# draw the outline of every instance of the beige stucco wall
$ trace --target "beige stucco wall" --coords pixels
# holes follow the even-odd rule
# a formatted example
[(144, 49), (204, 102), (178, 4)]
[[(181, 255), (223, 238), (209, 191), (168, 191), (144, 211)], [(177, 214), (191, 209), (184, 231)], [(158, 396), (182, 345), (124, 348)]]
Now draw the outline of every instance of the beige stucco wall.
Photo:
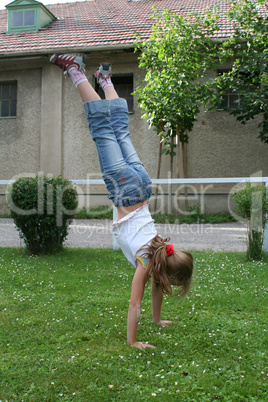
[(0, 71), (0, 81), (12, 81), (17, 80), (18, 84), (17, 89), (17, 118), (0, 118), (0, 174), (1, 180), (14, 178), (13, 176), (27, 172), (37, 172), (39, 168), (39, 161), (40, 157), (39, 153), (40, 141), (40, 121), (41, 103), (40, 99), (41, 91), (41, 68), (29, 69), (9, 71)]
[(264, 144), (258, 137), (258, 131), (257, 126), (260, 119), (251, 120), (246, 125), (242, 125), (236, 118), (223, 111), (205, 112), (203, 109), (198, 116), (193, 131), (189, 134), (188, 157), (188, 171), (189, 177), (241, 177), (255, 175), (258, 171), (260, 176), (268, 176), (268, 144)]
[[(97, 155), (94, 144), (90, 137), (82, 103), (76, 89), (70, 79), (65, 79), (60, 70), (50, 64), (46, 55), (24, 60), (0, 61), (0, 81), (18, 80), (18, 114), (16, 118), (8, 119), (0, 119), (0, 180), (7, 180), (25, 172), (34, 174), (40, 171), (45, 173), (60, 174), (70, 179), (100, 178), (100, 174)], [(257, 175), (268, 176), (268, 145), (261, 142), (257, 137), (257, 121), (251, 121), (245, 127), (223, 111), (207, 113), (203, 111), (198, 115), (193, 130), (190, 134), (187, 149), (187, 177), (231, 177)], [(129, 115), (131, 138), (139, 155), (151, 177), (156, 179), (158, 155), (158, 139), (153, 129), (149, 130), (146, 120), (142, 119), (136, 96), (134, 102), (134, 112)], [(93, 83), (93, 74), (100, 61), (112, 61), (114, 75), (132, 73), (134, 78), (134, 90), (138, 81), (143, 78), (144, 72), (138, 68), (137, 56), (131, 53), (115, 52), (89, 53), (86, 73), (89, 81)], [(224, 203), (215, 201), (215, 196), (222, 199), (229, 193), (225, 186), (209, 188), (207, 194), (211, 196), (210, 210), (225, 210)], [(94, 194), (89, 205), (98, 205), (107, 203), (105, 189), (98, 187), (83, 190), (84, 194)], [(167, 178), (169, 169), (169, 157), (163, 157), (161, 177)], [(4, 200), (0, 195), (0, 204)]]

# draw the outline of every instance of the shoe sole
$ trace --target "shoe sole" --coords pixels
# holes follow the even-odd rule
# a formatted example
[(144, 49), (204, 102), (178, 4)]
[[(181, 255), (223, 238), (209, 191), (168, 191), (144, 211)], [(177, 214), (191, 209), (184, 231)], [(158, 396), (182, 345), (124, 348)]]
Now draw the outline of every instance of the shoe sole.
[[(87, 61), (87, 56), (84, 54), (75, 54), (80, 57), (81, 57), (82, 61), (83, 64), (85, 64), (81, 66), (81, 69), (85, 68)], [(58, 56), (65, 54), (67, 53), (56, 53), (52, 55), (49, 60), (52, 64), (55, 59), (57, 55)]]
[[(111, 64), (111, 63), (106, 62), (102, 62), (101, 61), (100, 66), (96, 71), (94, 75), (97, 81), (98, 84), (99, 82), (99, 78), (98, 80), (99, 75), (101, 75), (101, 77), (106, 79), (113, 76), (112, 75), (110, 68)], [(96, 74), (97, 72), (101, 73), (96, 75)], [(108, 72), (108, 74), (105, 73)], [(110, 69), (110, 72), (109, 71)]]
[(102, 67), (104, 71), (109, 71), (109, 69), (111, 65), (111, 63), (105, 62), (101, 62)]

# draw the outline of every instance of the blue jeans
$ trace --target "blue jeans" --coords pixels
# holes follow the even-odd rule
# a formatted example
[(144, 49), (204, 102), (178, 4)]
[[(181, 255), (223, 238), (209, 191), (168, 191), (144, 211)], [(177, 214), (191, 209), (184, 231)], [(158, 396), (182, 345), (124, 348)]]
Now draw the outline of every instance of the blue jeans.
[(97, 148), (98, 155), (101, 172), (107, 188), (110, 194), (108, 198), (111, 199), (116, 207), (134, 205), (139, 202), (142, 202), (150, 198), (152, 191), (151, 182), (150, 178), (138, 156), (129, 137), (128, 120), (128, 112), (127, 103), (124, 99), (119, 98), (111, 100), (102, 100), (86, 102), (84, 106), (90, 132)]

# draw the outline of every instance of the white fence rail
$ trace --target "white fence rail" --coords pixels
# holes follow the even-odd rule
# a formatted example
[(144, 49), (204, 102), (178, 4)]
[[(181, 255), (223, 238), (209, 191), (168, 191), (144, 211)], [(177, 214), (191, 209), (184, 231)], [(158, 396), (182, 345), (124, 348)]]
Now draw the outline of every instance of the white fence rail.
[[(241, 177), (219, 178), (204, 178), (170, 179), (172, 178), (164, 179), (152, 179), (152, 183), (160, 185), (161, 184), (170, 186), (174, 184), (181, 185), (186, 185), (193, 184), (191, 185), (204, 184), (229, 184), (256, 183), (264, 183), (268, 194), (268, 177)], [(78, 185), (101, 185), (105, 184), (103, 180), (92, 180), (71, 180), (72, 183)], [(268, 225), (267, 223), (264, 232), (264, 238), (263, 249), (268, 253)], [(7, 185), (12, 184), (13, 180), (0, 180), (0, 185)], [(116, 210), (114, 207), (114, 218), (116, 218)], [(117, 247), (113, 240), (114, 249)]]
[[(255, 183), (265, 183), (268, 188), (268, 177), (256, 177), (241, 177), (219, 178), (189, 178), (183, 179), (179, 178), (173, 179), (167, 178), (169, 179), (152, 179), (152, 184), (166, 184), (164, 185), (171, 184), (211, 184), (234, 183), (248, 183), (246, 182)], [(83, 185), (105, 185), (104, 181), (99, 179), (99, 180), (90, 179), (88, 180), (71, 180), (72, 184)], [(16, 180), (0, 180), (0, 185), (7, 185), (11, 184)]]

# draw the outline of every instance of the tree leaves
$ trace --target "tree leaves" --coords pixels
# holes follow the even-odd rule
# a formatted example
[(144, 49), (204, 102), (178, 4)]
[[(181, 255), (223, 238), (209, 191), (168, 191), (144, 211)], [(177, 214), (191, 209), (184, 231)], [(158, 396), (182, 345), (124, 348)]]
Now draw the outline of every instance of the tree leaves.
[[(166, 9), (162, 14), (154, 8), (152, 33), (150, 39), (143, 42), (137, 34), (136, 51), (140, 51), (139, 62), (139, 67), (146, 70), (145, 79), (139, 83), (136, 92), (139, 104), (150, 125), (159, 128), (159, 121), (165, 122), (164, 127), (171, 134), (178, 126), (184, 143), (188, 141), (188, 133), (192, 130), (194, 122), (202, 104), (209, 110), (217, 109), (221, 102), (221, 97), (226, 91), (235, 92), (239, 95), (240, 101), (235, 110), (227, 109), (243, 124), (261, 114), (264, 118), (258, 126), (260, 130), (260, 139), (264, 142), (268, 142), (268, 61), (267, 12), (267, 4), (265, 0), (242, 0), (232, 3), (227, 17), (234, 23), (234, 33), (228, 40), (221, 42), (213, 40), (219, 30), (217, 10), (208, 10), (203, 15), (189, 14), (186, 18)], [(208, 79), (207, 72), (216, 70), (220, 65), (230, 59), (234, 61), (232, 71)], [(165, 139), (167, 144), (171, 142), (166, 134)], [(163, 135), (163, 130), (158, 130), (159, 135)]]
[(222, 94), (227, 87), (231, 92), (236, 92), (241, 100), (238, 104), (236, 109), (226, 109), (233, 115), (243, 124), (259, 115), (262, 117), (262, 121), (258, 124), (259, 131), (259, 137), (264, 143), (268, 143), (268, 51), (267, 53), (268, 41), (267, 33), (268, 29), (268, 16), (267, 18), (268, 5), (265, 0), (243, 0), (233, 3), (227, 17), (234, 22), (235, 33), (223, 44), (221, 49), (222, 57), (226, 59), (233, 53), (234, 61), (232, 70), (223, 74), (217, 78), (217, 84)]

